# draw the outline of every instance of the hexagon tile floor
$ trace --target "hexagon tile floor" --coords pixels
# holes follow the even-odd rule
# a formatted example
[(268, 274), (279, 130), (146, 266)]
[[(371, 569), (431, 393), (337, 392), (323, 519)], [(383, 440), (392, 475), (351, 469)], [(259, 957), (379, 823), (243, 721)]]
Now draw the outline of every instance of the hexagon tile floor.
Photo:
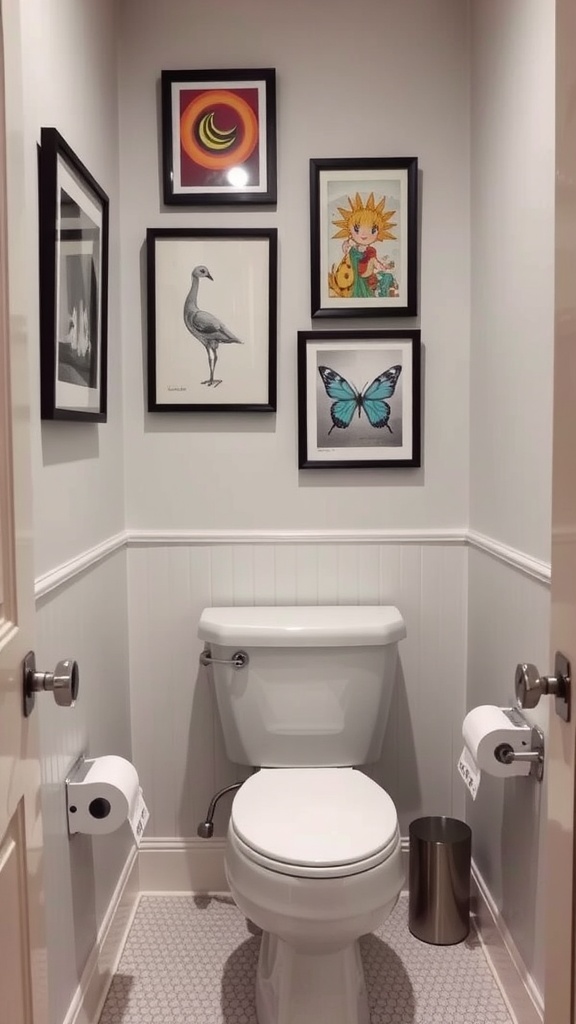
[[(141, 900), (100, 1019), (100, 1024), (257, 1024), (253, 993), (260, 938), (258, 930), (248, 923), (229, 897), (144, 896)], [(360, 939), (370, 1004), (371, 1024), (513, 1024), (474, 931), (464, 943), (444, 947), (425, 944), (413, 937), (407, 927), (407, 896), (403, 895), (388, 921), (374, 933)]]

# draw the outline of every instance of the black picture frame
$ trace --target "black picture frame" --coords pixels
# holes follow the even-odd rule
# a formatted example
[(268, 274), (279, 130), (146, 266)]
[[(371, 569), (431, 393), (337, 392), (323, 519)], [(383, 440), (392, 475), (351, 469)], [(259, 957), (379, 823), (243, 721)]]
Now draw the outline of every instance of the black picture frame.
[(277, 198), (276, 112), (276, 82), (275, 69), (188, 70), (166, 70), (161, 72), (163, 195), (165, 204), (187, 206), (275, 203)]
[[(277, 374), (277, 228), (205, 229), (151, 229), (147, 231), (148, 384), (148, 409), (152, 412), (274, 412), (276, 408)], [(220, 376), (214, 376), (217, 362)]]
[(418, 162), (416, 157), (379, 158), (310, 159), (311, 317), (383, 317), (414, 316), (417, 312), (417, 224)]
[(109, 199), (104, 191), (58, 131), (52, 127), (42, 127), (39, 149), (39, 237), (41, 413), (42, 419), (105, 422), (107, 417), (107, 352)]
[(298, 444), (300, 469), (371, 468), (415, 468), (421, 465), (421, 347), (420, 330), (392, 330), (342, 331), (303, 331), (298, 333)]

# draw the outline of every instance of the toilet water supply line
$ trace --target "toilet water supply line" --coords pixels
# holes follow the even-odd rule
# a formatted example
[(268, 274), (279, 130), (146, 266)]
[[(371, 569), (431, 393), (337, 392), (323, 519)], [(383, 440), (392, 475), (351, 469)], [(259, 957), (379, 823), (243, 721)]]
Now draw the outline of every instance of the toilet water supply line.
[(214, 830), (213, 818), (216, 806), (221, 797), (230, 792), (239, 789), (243, 784), (244, 779), (242, 782), (238, 782), (225, 787), (216, 793), (210, 802), (206, 818), (203, 822), (198, 825), (197, 834), (200, 838), (207, 839), (212, 838)]
[[(243, 785), (243, 781), (225, 787), (216, 793), (210, 802), (205, 820), (198, 825), (197, 834), (200, 838), (207, 839), (212, 838), (214, 830), (213, 818), (216, 806), (221, 797), (230, 792), (238, 789)], [(206, 644), (199, 658), (200, 664), (204, 667), (208, 667), (214, 663), (231, 665), (235, 669), (244, 668), (249, 662), (249, 657), (247, 653), (241, 650), (234, 653), (231, 659), (221, 659), (213, 658), (208, 644)]]

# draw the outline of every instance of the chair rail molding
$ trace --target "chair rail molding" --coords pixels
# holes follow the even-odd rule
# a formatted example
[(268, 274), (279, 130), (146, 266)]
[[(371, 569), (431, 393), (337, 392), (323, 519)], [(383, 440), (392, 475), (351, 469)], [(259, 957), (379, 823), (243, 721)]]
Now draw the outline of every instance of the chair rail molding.
[(37, 602), (82, 573), (89, 571), (105, 559), (123, 549), (138, 548), (186, 547), (313, 545), (348, 545), (367, 546), (398, 545), (451, 547), (456, 546), (472, 548), (484, 553), (544, 585), (550, 585), (551, 570), (550, 564), (475, 531), (462, 527), (449, 528), (372, 530), (158, 530), (127, 529), (116, 534), (38, 577), (35, 582), (35, 596)]
[(495, 558), (495, 559), (520, 571), (524, 574), (544, 584), (550, 584), (551, 576), (551, 566), (549, 562), (545, 562), (473, 530), (467, 530), (466, 535), (466, 540), (469, 547), (476, 549)]
[(97, 545), (82, 552), (73, 558), (36, 578), (35, 583), (35, 598), (37, 602), (53, 591), (84, 572), (90, 570), (112, 554), (126, 547), (129, 535), (127, 531), (122, 531), (106, 539)]
[(286, 530), (220, 530), (216, 531), (198, 530), (168, 531), (136, 530), (129, 531), (128, 545), (132, 547), (165, 546), (210, 546), (240, 544), (250, 545), (313, 544), (367, 544), (464, 545), (466, 541), (466, 530), (458, 528), (421, 530)]

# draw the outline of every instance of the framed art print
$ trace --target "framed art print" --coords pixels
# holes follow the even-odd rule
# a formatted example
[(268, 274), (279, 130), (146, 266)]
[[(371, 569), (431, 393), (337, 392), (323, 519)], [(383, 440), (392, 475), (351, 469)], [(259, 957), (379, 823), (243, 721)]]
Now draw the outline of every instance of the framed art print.
[(420, 467), (420, 330), (374, 331), (298, 332), (299, 468)]
[(41, 348), (41, 416), (45, 419), (64, 419), (102, 422), (106, 420), (107, 396), (108, 197), (55, 128), (42, 128), (39, 161), (40, 336)]
[(418, 172), (417, 158), (329, 159), (310, 160), (311, 231), (311, 316), (316, 317), (364, 317), (411, 316), (417, 313), (417, 191)]
[(242, 203), (276, 203), (276, 148), (275, 69), (242, 70), (162, 71), (163, 170), (164, 203), (180, 205), (220, 205)]
[(156, 412), (179, 412), (274, 411), (276, 407), (277, 230), (271, 228), (249, 229), (148, 229), (147, 236), (148, 299), (148, 410)]

